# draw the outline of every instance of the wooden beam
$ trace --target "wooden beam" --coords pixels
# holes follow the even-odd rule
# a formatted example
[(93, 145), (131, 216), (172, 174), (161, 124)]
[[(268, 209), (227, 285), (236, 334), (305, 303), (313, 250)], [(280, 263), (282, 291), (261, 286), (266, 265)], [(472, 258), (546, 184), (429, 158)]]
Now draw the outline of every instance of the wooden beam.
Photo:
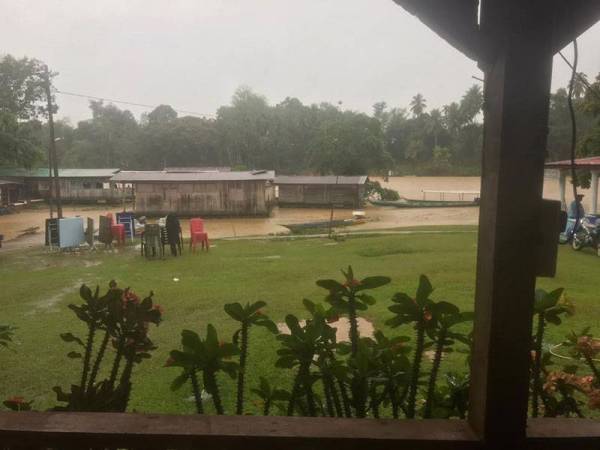
[(225, 416), (133, 414), (124, 413), (0, 412), (0, 443), (6, 445), (41, 445), (75, 448), (102, 447), (119, 447), (153, 449), (194, 449), (205, 448), (213, 450), (224, 449), (296, 450), (343, 449), (391, 449), (405, 448), (413, 450), (478, 450), (482, 448), (467, 422), (455, 420), (403, 421), (393, 420), (349, 419), (287, 417)]
[(556, 7), (556, 13), (554, 19), (554, 30), (553, 49), (554, 53), (558, 52), (600, 20), (600, 0), (570, 0), (568, 1), (558, 1)]
[(524, 443), (526, 427), (533, 304), (536, 279), (536, 260), (539, 226), (541, 214), (546, 141), (553, 54), (551, 45), (552, 29), (548, 25), (545, 0), (487, 0), (482, 5), (482, 31), (494, 39), (498, 50), (495, 59), (486, 72), (484, 116), (485, 120), (478, 250), (473, 354), (471, 371), (470, 422), (485, 442), (500, 448), (517, 448)]
[(528, 442), (528, 448), (532, 450), (583, 450), (596, 449), (600, 448), (600, 422), (596, 420), (586, 419), (570, 419), (560, 418), (558, 419), (530, 419), (527, 432)]
[(399, 5), (416, 17), (454, 47), (470, 58), (477, 61), (486, 60), (488, 51), (487, 39), (479, 32), (478, 21), (478, 8), (479, 0), (393, 0)]

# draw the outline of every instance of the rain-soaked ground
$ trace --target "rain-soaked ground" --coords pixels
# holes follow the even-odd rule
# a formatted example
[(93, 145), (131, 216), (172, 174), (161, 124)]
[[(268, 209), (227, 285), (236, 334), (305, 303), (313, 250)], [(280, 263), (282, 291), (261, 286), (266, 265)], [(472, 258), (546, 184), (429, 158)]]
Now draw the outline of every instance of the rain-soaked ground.
[[(329, 220), (330, 213), (329, 209), (275, 208), (270, 217), (252, 218), (206, 218), (205, 225), (210, 237), (214, 238), (271, 235), (290, 232), (283, 225)], [(368, 230), (427, 225), (477, 225), (479, 209), (474, 207), (460, 208), (404, 209), (366, 205), (365, 210), (367, 222), (349, 228), (359, 230)], [(48, 209), (38, 204), (35, 208), (22, 210), (14, 214), (0, 216), (0, 234), (4, 234), (7, 247), (24, 247), (42, 244), (44, 223), (48, 215)], [(372, 178), (381, 182), (383, 186), (397, 190), (404, 197), (414, 199), (423, 199), (423, 190), (451, 190), (478, 191), (480, 187), (480, 177), (393, 177), (387, 182), (377, 178)], [(94, 205), (90, 206), (74, 206), (66, 205), (63, 213), (67, 217), (81, 216), (93, 218), (97, 223), (99, 214), (121, 211), (123, 206)], [(558, 183), (556, 179), (549, 178), (545, 180), (544, 193), (545, 198), (559, 199)], [(352, 210), (335, 209), (334, 219), (347, 219), (352, 217)], [(188, 222), (184, 219), (182, 225), (184, 236), (189, 232)], [(28, 229), (37, 229), (36, 233), (27, 235), (23, 233)], [(428, 199), (435, 199), (440, 197), (428, 193)], [(589, 196), (587, 196), (584, 205), (588, 207)], [(452, 196), (446, 196), (446, 200), (453, 200)], [(567, 198), (572, 197), (567, 191)]]

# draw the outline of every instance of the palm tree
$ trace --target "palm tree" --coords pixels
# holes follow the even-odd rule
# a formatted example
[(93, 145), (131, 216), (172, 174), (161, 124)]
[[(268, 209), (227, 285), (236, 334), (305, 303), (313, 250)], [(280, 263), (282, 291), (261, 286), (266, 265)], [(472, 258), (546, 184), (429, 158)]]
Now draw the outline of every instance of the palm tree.
[(463, 96), (460, 103), (460, 108), (465, 124), (472, 124), (481, 111), (483, 106), (484, 99), (481, 87), (478, 85), (472, 85)]
[(444, 106), (443, 109), (445, 126), (451, 134), (456, 135), (465, 123), (461, 109), (458, 103), (454, 102)]
[(424, 113), (426, 108), (427, 108), (426, 101), (422, 94), (418, 93), (420, 94), (415, 95), (412, 100), (410, 104), (410, 109), (413, 114), (415, 117), (419, 117)]
[(432, 134), (434, 139), (434, 147), (438, 147), (438, 141), (439, 135), (443, 129), (443, 118), (442, 114), (439, 109), (433, 109), (429, 115), (427, 123), (428, 132)]
[(574, 98), (579, 99), (586, 95), (587, 87), (589, 85), (586, 74), (582, 72), (579, 72), (574, 79), (573, 84), (573, 94)]

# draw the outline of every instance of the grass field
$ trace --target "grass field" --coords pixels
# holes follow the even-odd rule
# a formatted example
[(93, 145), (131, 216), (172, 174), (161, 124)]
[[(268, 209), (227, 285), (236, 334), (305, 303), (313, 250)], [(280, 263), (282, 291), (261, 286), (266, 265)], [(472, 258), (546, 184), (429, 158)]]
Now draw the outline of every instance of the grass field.
[[(56, 404), (52, 386), (59, 385), (66, 387), (76, 381), (79, 365), (64, 355), (74, 348), (59, 339), (59, 333), (69, 331), (82, 335), (84, 330), (66, 305), (78, 301), (78, 287), (83, 283), (104, 288), (113, 277), (122, 287), (129, 286), (141, 295), (153, 289), (155, 300), (165, 308), (164, 323), (151, 331), (151, 337), (159, 348), (148, 362), (143, 363), (136, 371), (130, 409), (136, 411), (178, 413), (192, 412), (194, 408), (188, 388), (172, 393), (168, 386), (179, 370), (163, 367), (169, 351), (179, 347), (180, 330), (188, 328), (204, 334), (207, 323), (213, 323), (224, 339), (229, 340), (236, 326), (223, 311), (224, 302), (264, 300), (269, 304), (266, 311), (276, 322), (281, 322), (288, 312), (304, 316), (301, 299), (322, 300), (325, 292), (314, 284), (318, 278), (341, 278), (340, 269), (352, 264), (358, 277), (370, 275), (386, 275), (392, 277), (392, 284), (372, 292), (379, 301), (364, 314), (378, 328), (384, 328), (392, 294), (399, 291), (414, 292), (420, 273), (428, 274), (435, 288), (434, 299), (453, 301), (465, 309), (473, 308), (476, 249), (476, 235), (473, 228), (440, 228), (446, 232), (351, 237), (339, 243), (325, 239), (218, 241), (210, 252), (162, 260), (144, 260), (132, 246), (112, 253), (103, 251), (66, 254), (50, 254), (41, 249), (19, 253), (0, 253), (0, 322), (18, 327), (12, 351), (0, 351), (0, 399), (17, 394), (33, 400), (35, 409), (44, 409)], [(591, 252), (575, 252), (567, 247), (560, 247), (558, 277), (539, 281), (540, 287), (551, 289), (563, 286), (576, 305), (577, 313), (562, 326), (550, 328), (547, 341), (559, 342), (570, 329), (596, 324), (600, 315), (600, 294), (597, 288), (600, 260)], [(276, 339), (261, 328), (251, 332), (248, 385), (254, 386), (260, 374), (287, 388), (291, 376), (288, 372), (274, 368)], [(221, 378), (227, 411), (233, 410), (233, 382)], [(466, 371), (467, 367), (457, 357), (445, 362), (441, 370), (451, 368)]]

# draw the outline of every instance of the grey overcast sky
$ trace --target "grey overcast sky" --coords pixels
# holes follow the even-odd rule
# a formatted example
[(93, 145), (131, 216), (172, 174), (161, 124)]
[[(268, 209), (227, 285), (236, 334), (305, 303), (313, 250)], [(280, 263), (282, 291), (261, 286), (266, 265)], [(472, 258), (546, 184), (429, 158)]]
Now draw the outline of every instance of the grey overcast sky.
[[(220, 105), (227, 104), (236, 87), (245, 85), (264, 95), (273, 105), (288, 96), (297, 97), (305, 103), (342, 101), (344, 108), (370, 112), (373, 103), (384, 99), (389, 105), (404, 107), (418, 91), (424, 95), (430, 107), (437, 107), (458, 99), (480, 73), (476, 66), (390, 0), (79, 0), (0, 0), (0, 53), (39, 58), (60, 74), (54, 83), (61, 90), (154, 105), (165, 103), (177, 108), (212, 115)], [(600, 28), (598, 24), (581, 38), (581, 69), (593, 79), (600, 71)], [(69, 117), (73, 123), (90, 117), (87, 99), (57, 95), (61, 117)], [(555, 59), (554, 88), (566, 85), (570, 72), (563, 62)], [(137, 117), (147, 109), (128, 107)]]

